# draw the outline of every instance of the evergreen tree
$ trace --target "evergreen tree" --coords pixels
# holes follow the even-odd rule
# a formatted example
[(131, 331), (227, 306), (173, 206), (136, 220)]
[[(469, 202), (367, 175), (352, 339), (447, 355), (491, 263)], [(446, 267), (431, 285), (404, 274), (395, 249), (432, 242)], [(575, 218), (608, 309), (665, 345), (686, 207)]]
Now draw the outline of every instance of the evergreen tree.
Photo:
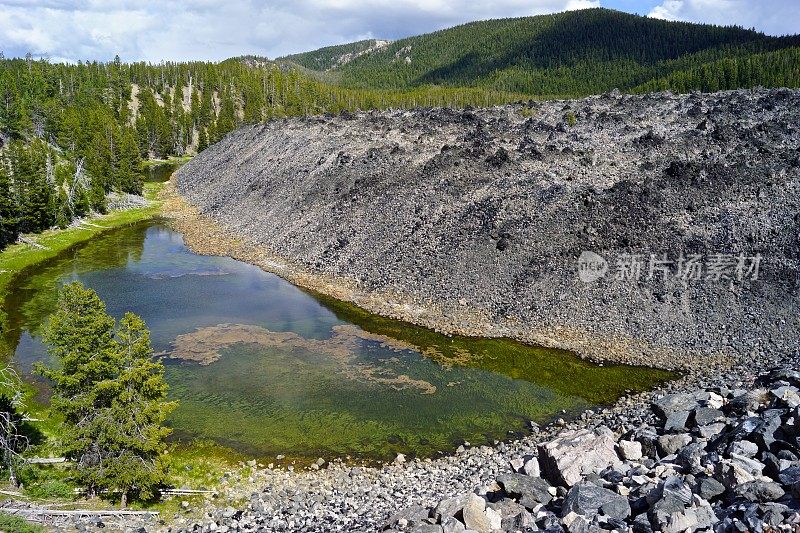
[(0, 248), (17, 240), (17, 224), (16, 220), (17, 208), (16, 201), (13, 192), (12, 185), (5, 158), (0, 157)]
[(130, 495), (135, 494), (147, 499), (166, 478), (166, 472), (159, 458), (165, 449), (164, 439), (171, 431), (162, 425), (176, 404), (166, 401), (167, 389), (161, 363), (154, 361), (148, 332), (141, 318), (128, 313), (115, 330), (115, 320), (106, 313), (105, 306), (94, 291), (74, 282), (62, 288), (55, 313), (51, 317), (44, 335), (50, 354), (59, 361), (59, 366), (53, 369), (37, 363), (36, 371), (53, 382), (52, 407), (64, 416), (65, 454), (76, 461), (78, 479), (87, 486), (90, 496), (103, 489), (121, 492), (121, 505), (125, 506)]

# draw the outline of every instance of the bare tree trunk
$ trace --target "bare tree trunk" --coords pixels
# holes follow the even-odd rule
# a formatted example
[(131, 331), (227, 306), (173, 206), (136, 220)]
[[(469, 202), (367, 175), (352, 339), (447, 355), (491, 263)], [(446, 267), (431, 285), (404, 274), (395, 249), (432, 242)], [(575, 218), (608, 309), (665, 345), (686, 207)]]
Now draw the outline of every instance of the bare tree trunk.
[(127, 505), (127, 491), (128, 490), (124, 489), (122, 491), (120, 503), (120, 507), (121, 509), (125, 509)]

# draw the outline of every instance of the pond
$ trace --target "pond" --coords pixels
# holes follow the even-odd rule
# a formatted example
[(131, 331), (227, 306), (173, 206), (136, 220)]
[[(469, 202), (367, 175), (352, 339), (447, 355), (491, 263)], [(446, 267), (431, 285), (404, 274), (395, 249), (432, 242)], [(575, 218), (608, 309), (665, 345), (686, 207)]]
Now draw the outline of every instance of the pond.
[(144, 182), (164, 182), (168, 181), (174, 171), (178, 169), (183, 163), (183, 161), (166, 161), (147, 165), (144, 169)]
[[(164, 359), (171, 397), (181, 403), (169, 420), (177, 440), (208, 439), (254, 457), (264, 458), (280, 454), (301, 458), (352, 456), (368, 459), (388, 459), (400, 452), (423, 457), (451, 451), (466, 440), (476, 445), (523, 434), (529, 421), (543, 422), (612, 401), (628, 390), (643, 390), (669, 378), (668, 373), (650, 369), (591, 364), (563, 351), (529, 346), (507, 340), (448, 337), (409, 324), (373, 316), (353, 306), (301, 290), (273, 274), (229, 258), (194, 255), (185, 245), (182, 236), (157, 219), (106, 233), (42, 265), (14, 281), (3, 307), (9, 318), (2, 348), (29, 380), (32, 362), (48, 358), (40, 339), (43, 324), (53, 308), (59, 286), (75, 279), (96, 290), (116, 318), (130, 310), (142, 316), (151, 330), (154, 349)], [(46, 385), (41, 383), (42, 398), (46, 398)]]

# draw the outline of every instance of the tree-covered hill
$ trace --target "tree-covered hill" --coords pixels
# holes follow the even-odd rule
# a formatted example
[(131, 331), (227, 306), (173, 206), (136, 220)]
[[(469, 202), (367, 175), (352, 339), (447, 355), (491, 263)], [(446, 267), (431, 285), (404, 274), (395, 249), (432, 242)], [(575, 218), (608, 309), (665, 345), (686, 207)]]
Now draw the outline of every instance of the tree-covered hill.
[(284, 63), (299, 65), (307, 69), (318, 71), (327, 71), (336, 69), (366, 54), (381, 50), (391, 44), (388, 40), (369, 39), (346, 44), (321, 48), (312, 52), (303, 53), (286, 56), (280, 59)]
[[(604, 92), (614, 88), (630, 90), (656, 80), (666, 80), (667, 89), (673, 73), (689, 71), (726, 60), (741, 62), (752, 56), (800, 45), (800, 36), (770, 37), (754, 30), (658, 20), (611, 10), (598, 8), (531, 17), (482, 21), (396, 41), (336, 66), (338, 83), (345, 87), (395, 89), (433, 84), (447, 86), (475, 86), (542, 96), (577, 96)], [(331, 69), (330, 63), (314, 58), (329, 58), (355, 44), (281, 58), (310, 68)], [(749, 81), (751, 85), (773, 86), (783, 84), (787, 76), (773, 76), (765, 70)], [(784, 70), (797, 72), (798, 66), (796, 54), (787, 54)], [(738, 79), (723, 82), (718, 89), (740, 87)], [(703, 87), (682, 83), (677, 86), (684, 90)]]

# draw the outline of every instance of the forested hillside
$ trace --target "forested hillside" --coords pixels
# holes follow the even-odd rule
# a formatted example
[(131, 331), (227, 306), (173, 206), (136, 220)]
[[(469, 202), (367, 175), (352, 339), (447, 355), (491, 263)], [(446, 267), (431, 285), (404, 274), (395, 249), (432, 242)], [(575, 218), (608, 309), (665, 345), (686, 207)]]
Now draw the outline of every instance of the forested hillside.
[[(758, 86), (796, 85), (800, 63), (796, 49), (781, 55), (777, 70), (752, 68), (747, 76), (725, 76), (711, 80), (726, 62), (741, 65), (767, 58), (763, 54), (800, 45), (799, 36), (778, 38), (739, 28), (664, 21), (600, 8), (531, 17), (475, 22), (429, 34), (399, 40), (336, 67), (337, 82), (346, 87), (396, 89), (432, 84), (451, 86), (477, 86), (541, 96), (578, 96), (601, 93), (613, 89), (632, 90), (653, 82), (655, 87), (683, 90), (716, 88), (714, 90)], [(336, 47), (282, 58), (312, 69), (316, 63), (326, 68), (337, 61), (331, 56), (339, 51)], [(705, 66), (707, 74), (705, 82), (695, 74)]]
[(262, 122), (277, 117), (340, 112), (346, 110), (392, 107), (488, 105), (518, 99), (519, 95), (501, 94), (483, 89), (424, 87), (401, 91), (352, 90), (323, 84), (294, 70), (285, 70), (253, 58), (213, 63), (124, 64), (118, 59), (110, 63), (52, 64), (46, 61), (27, 59), (0, 60), (0, 247), (17, 239), (17, 235), (63, 225), (91, 211), (104, 212), (107, 192), (142, 193), (142, 160), (175, 156), (198, 152), (242, 124)]
[(312, 52), (291, 55), (281, 58), (283, 62), (293, 63), (311, 70), (322, 71), (334, 70), (367, 53), (383, 49), (391, 44), (389, 40), (380, 40), (370, 39), (347, 44), (321, 48)]

